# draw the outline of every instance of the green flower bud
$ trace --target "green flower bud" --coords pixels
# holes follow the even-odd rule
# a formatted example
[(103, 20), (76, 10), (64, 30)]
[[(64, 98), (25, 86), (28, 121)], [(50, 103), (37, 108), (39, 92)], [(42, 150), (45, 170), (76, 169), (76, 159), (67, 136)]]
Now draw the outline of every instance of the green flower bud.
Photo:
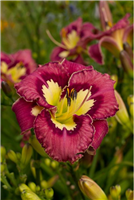
[(134, 115), (134, 95), (130, 95), (127, 99), (128, 102), (130, 115), (133, 117)]
[(130, 107), (131, 103), (134, 103), (134, 95), (129, 95), (127, 99), (128, 104)]
[(5, 190), (9, 188), (5, 185), (2, 186)]
[(118, 81), (118, 76), (116, 75), (111, 75), (111, 79), (115, 81), (114, 86), (114, 90), (116, 88)]
[(51, 162), (52, 161), (48, 158), (47, 157), (44, 161), (47, 166), (50, 166)]
[(36, 189), (37, 192), (40, 191), (40, 185), (39, 187), (37, 184)]
[(33, 182), (29, 182), (31, 183), (28, 183), (29, 188), (34, 192), (36, 192), (36, 184)]
[(78, 182), (79, 187), (83, 194), (92, 200), (98, 200), (102, 199), (104, 200), (108, 200), (104, 192), (103, 191), (93, 180), (88, 177), (84, 175), (83, 175), (79, 181)]
[(33, 153), (33, 150), (30, 144), (28, 143), (26, 144), (25, 144), (22, 150), (22, 153), (21, 162), (23, 165), (27, 165), (29, 162)]
[(20, 161), (21, 157), (21, 153), (17, 152), (16, 155), (18, 160)]
[(127, 200), (133, 200), (134, 198), (134, 191), (131, 190), (131, 189), (127, 189), (129, 190), (126, 190), (126, 194), (125, 192)]
[(128, 54), (125, 50), (122, 50), (120, 53), (120, 59), (122, 66), (126, 72), (126, 74), (127, 72), (129, 76), (133, 78), (133, 65), (131, 60)]
[(4, 159), (6, 154), (6, 150), (4, 146), (1, 146), (0, 148), (1, 156), (1, 160), (3, 160)]
[(1, 88), (2, 86), (2, 89), (4, 92), (6, 96), (11, 97), (11, 89), (9, 85), (6, 83), (8, 82), (2, 81)]
[(7, 155), (9, 159), (17, 164), (18, 160), (16, 154), (13, 150), (9, 150), (7, 154)]
[(53, 189), (51, 188), (49, 188), (45, 190), (45, 195), (47, 199), (51, 199), (53, 197), (54, 193)]
[(0, 172), (3, 173), (5, 169), (5, 165), (2, 163), (0, 164), (1, 170)]
[(131, 59), (132, 61), (133, 57), (133, 53), (132, 49), (128, 43), (126, 41), (123, 45), (124, 50), (127, 52)]
[(113, 199), (114, 200), (119, 200), (120, 198), (121, 189), (120, 185), (115, 185), (117, 186), (112, 186), (110, 189), (110, 194)]
[(48, 184), (47, 181), (43, 180), (42, 182), (41, 180), (41, 188), (46, 189), (48, 188)]
[(37, 140), (35, 135), (34, 135), (30, 137), (29, 142), (32, 146), (36, 152), (38, 152), (41, 156), (46, 157), (47, 155), (41, 145), (38, 140)]
[(52, 187), (59, 178), (59, 177), (60, 176), (56, 175), (54, 176), (48, 180), (47, 184), (49, 188)]
[(22, 200), (42, 200), (33, 192), (32, 192), (28, 186), (24, 184), (21, 184), (19, 187), (21, 194), (21, 196)]
[(119, 110), (117, 111), (115, 116), (117, 120), (120, 124), (124, 125), (131, 129), (132, 129), (132, 125), (131, 125), (129, 116), (125, 105), (121, 97), (117, 91), (115, 89), (115, 96), (117, 101), (119, 105)]
[(54, 169), (56, 169), (58, 167), (59, 163), (56, 161), (54, 159), (51, 163), (51, 167)]

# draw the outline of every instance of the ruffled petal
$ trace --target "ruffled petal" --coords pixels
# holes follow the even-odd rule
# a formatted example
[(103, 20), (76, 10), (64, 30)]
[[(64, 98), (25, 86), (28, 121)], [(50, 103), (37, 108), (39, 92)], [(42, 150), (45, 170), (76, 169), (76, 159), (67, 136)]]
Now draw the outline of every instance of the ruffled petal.
[(63, 63), (62, 61), (62, 66), (63, 66), (66, 72), (66, 73), (69, 77), (75, 72), (80, 71), (84, 69), (93, 69), (93, 67), (91, 66), (87, 66), (85, 67), (84, 65), (73, 62), (67, 61), (69, 60), (64, 59)]
[(90, 23), (88, 22), (87, 22), (83, 24), (82, 27), (80, 37), (81, 38), (79, 44), (78, 42), (79, 46), (81, 44), (83, 47), (83, 42), (86, 43), (92, 41), (93, 39), (97, 39), (96, 38), (100, 32), (99, 31), (99, 30)]
[(1, 59), (0, 57), (1, 61), (1, 62), (5, 62), (5, 63), (9, 64), (13, 61), (12, 60), (8, 54), (1, 52)]
[(98, 120), (93, 122), (93, 126), (95, 127), (95, 132), (91, 146), (96, 150), (100, 145), (103, 139), (108, 132), (108, 124), (106, 120)]
[(34, 121), (36, 116), (32, 114), (32, 108), (36, 106), (36, 104), (32, 102), (33, 103), (27, 102), (22, 98), (18, 99), (13, 105), (12, 110), (15, 112), (17, 120), (20, 126), (21, 130), (21, 132), (23, 132), (32, 128), (33, 126), (33, 121)]
[(100, 39), (105, 36), (110, 36), (113, 32), (117, 30), (126, 28), (129, 24), (130, 24), (128, 19), (130, 16), (130, 15), (128, 12), (126, 15), (113, 26), (109, 29), (105, 31), (102, 32), (96, 36), (96, 39)]
[(23, 50), (20, 50), (14, 54), (11, 54), (10, 56), (14, 61), (18, 62), (22, 62), (26, 68), (27, 70), (27, 74), (29, 74), (34, 71), (37, 67), (37, 65), (32, 57), (32, 55), (31, 50), (27, 49)]
[(51, 61), (62, 61), (63, 59), (63, 58), (59, 56), (61, 52), (62, 54), (62, 52), (66, 50), (60, 47), (55, 47), (52, 51), (51, 55), (50, 56)]
[(85, 151), (89, 146), (92, 142), (94, 130), (93, 126), (91, 125), (92, 121), (90, 117), (88, 116), (74, 116), (74, 120), (77, 125), (75, 129), (73, 130), (69, 130), (69, 131), (65, 128), (62, 129), (56, 128), (55, 124), (52, 122), (51, 117), (49, 112), (45, 110), (43, 110), (37, 117), (35, 121), (34, 125), (36, 136), (39, 141), (45, 149), (45, 151), (49, 156), (58, 161), (63, 161), (63, 162), (67, 161), (74, 162), (78, 159), (82, 157), (81, 153)]
[(15, 87), (17, 91), (17, 93), (27, 101), (37, 101), (37, 102), (40, 106), (44, 106), (48, 108), (52, 107), (47, 102), (43, 94), (43, 91), (42, 91), (44, 84), (47, 88), (48, 86), (47, 81), (53, 80), (53, 82), (58, 83), (58, 85), (62, 88), (64, 88), (65, 85), (67, 85), (69, 77), (67, 76), (71, 74), (66, 74), (66, 71), (63, 66), (62, 63), (54, 62), (52, 62), (40, 67), (35, 71), (24, 79), (19, 83), (15, 84)]
[(101, 46), (105, 47), (105, 48), (111, 52), (112, 52), (113, 55), (118, 56), (119, 56), (119, 52), (123, 49), (119, 49), (121, 48), (119, 47), (117, 42), (111, 37), (106, 36), (101, 39), (100, 40), (98, 43), (90, 46), (88, 52), (89, 50), (89, 53), (90, 57), (98, 63), (100, 64), (104, 64), (103, 55), (101, 50)]
[(82, 23), (82, 19), (80, 16), (78, 19), (71, 23), (67, 26), (62, 29), (60, 33), (61, 36), (63, 36), (63, 31), (65, 30), (67, 34), (73, 30), (75, 30), (79, 36), (80, 31), (81, 33)]
[(69, 86), (70, 90), (73, 88), (78, 92), (83, 89), (84, 90), (88, 89), (88, 91), (91, 87), (91, 94), (89, 100), (93, 99), (94, 100), (94, 104), (87, 113), (94, 119), (104, 119), (106, 118), (114, 115), (118, 109), (118, 105), (114, 94), (114, 90), (113, 85), (114, 85), (114, 81), (109, 78), (111, 77), (107, 74), (102, 74), (94, 70), (90, 70), (86, 69), (88, 70), (84, 70), (74, 73), (71, 77), (69, 82)]

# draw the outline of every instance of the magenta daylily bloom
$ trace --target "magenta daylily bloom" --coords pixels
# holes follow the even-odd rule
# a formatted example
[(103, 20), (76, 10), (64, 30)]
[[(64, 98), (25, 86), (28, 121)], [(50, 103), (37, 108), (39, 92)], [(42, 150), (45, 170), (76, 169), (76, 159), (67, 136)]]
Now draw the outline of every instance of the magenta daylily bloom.
[(42, 145), (49, 156), (58, 161), (68, 161), (73, 162), (82, 157), (84, 152), (91, 146), (95, 149), (97, 149), (108, 130), (106, 119), (107, 118), (114, 115), (118, 109), (118, 105), (115, 98), (113, 84), (114, 86), (114, 81), (110, 79), (109, 74), (102, 74), (96, 71), (90, 66), (86, 67), (80, 64), (70, 62), (64, 59), (62, 62), (51, 62), (40, 67), (20, 82), (14, 85), (20, 97), (13, 105), (13, 110), (15, 113), (22, 132), (25, 132), (33, 127), (37, 138)]
[[(62, 42), (61, 44), (54, 41), (58, 46), (59, 47), (54, 48), (51, 54), (51, 60), (54, 61), (60, 61), (64, 59), (62, 58), (67, 58), (68, 56), (71, 60), (72, 61), (77, 62), (81, 64), (85, 64), (85, 63), (81, 55), (86, 49), (87, 52), (86, 46), (87, 42), (91, 41), (94, 38), (97, 33), (97, 29), (90, 23), (82, 23), (82, 19), (80, 18), (77, 19), (77, 20), (73, 22), (69, 25), (62, 29), (60, 34), (61, 36)], [(96, 31), (96, 34), (95, 33)], [(53, 38), (52, 39), (53, 41)]]
[(2, 81), (5, 81), (9, 83), (9, 84), (13, 84), (18, 82), (32, 72), (37, 68), (37, 64), (35, 62), (32, 57), (31, 52), (31, 51), (27, 49), (25, 50), (20, 50), (17, 52), (13, 54), (8, 54), (1, 52), (1, 77)]
[[(90, 46), (89, 49), (89, 53), (90, 57), (100, 64), (104, 64), (103, 56), (102, 54), (101, 47), (103, 47), (105, 48), (112, 53), (115, 57), (119, 57), (120, 53), (123, 49), (123, 45), (126, 41), (131, 47), (132, 45), (133, 25), (130, 25), (128, 18), (130, 17), (130, 14), (126, 14), (126, 16), (120, 20), (114, 25), (113, 25), (111, 21), (109, 21), (107, 20), (112, 18), (111, 17), (108, 11), (106, 13), (105, 10), (105, 6), (103, 7), (102, 5), (101, 9), (104, 11), (105, 24), (105, 27), (103, 22), (102, 26), (104, 30), (103, 32), (97, 35), (96, 39), (100, 40), (99, 41), (98, 43)], [(101, 1), (104, 5), (108, 3), (107, 2)], [(103, 19), (102, 16), (101, 15), (101, 19)], [(104, 21), (104, 20), (102, 20), (102, 22)], [(107, 15), (108, 13), (108, 17)]]

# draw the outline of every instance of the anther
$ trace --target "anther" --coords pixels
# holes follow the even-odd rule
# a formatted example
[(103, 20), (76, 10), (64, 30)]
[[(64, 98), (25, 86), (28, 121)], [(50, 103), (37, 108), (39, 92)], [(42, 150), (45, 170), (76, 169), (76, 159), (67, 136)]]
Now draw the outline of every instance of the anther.
[(71, 91), (71, 97), (73, 100), (77, 98), (77, 91), (73, 88)]
[(70, 106), (71, 106), (71, 98), (69, 97), (67, 97), (67, 105)]

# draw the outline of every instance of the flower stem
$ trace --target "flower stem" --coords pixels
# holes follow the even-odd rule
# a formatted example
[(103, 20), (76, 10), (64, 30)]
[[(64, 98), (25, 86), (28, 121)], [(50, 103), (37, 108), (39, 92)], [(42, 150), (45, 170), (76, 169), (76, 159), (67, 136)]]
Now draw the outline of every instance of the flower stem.
[(79, 191), (80, 195), (81, 195), (81, 199), (84, 200), (85, 200), (85, 197), (81, 191), (78, 185), (78, 180), (75, 172), (74, 171), (74, 170), (71, 164), (69, 164), (70, 170), (70, 172), (74, 181), (78, 191)]
[(1, 182), (5, 185), (6, 185), (8, 190), (11, 191), (12, 189), (7, 180), (5, 176), (6, 175), (1, 175)]

